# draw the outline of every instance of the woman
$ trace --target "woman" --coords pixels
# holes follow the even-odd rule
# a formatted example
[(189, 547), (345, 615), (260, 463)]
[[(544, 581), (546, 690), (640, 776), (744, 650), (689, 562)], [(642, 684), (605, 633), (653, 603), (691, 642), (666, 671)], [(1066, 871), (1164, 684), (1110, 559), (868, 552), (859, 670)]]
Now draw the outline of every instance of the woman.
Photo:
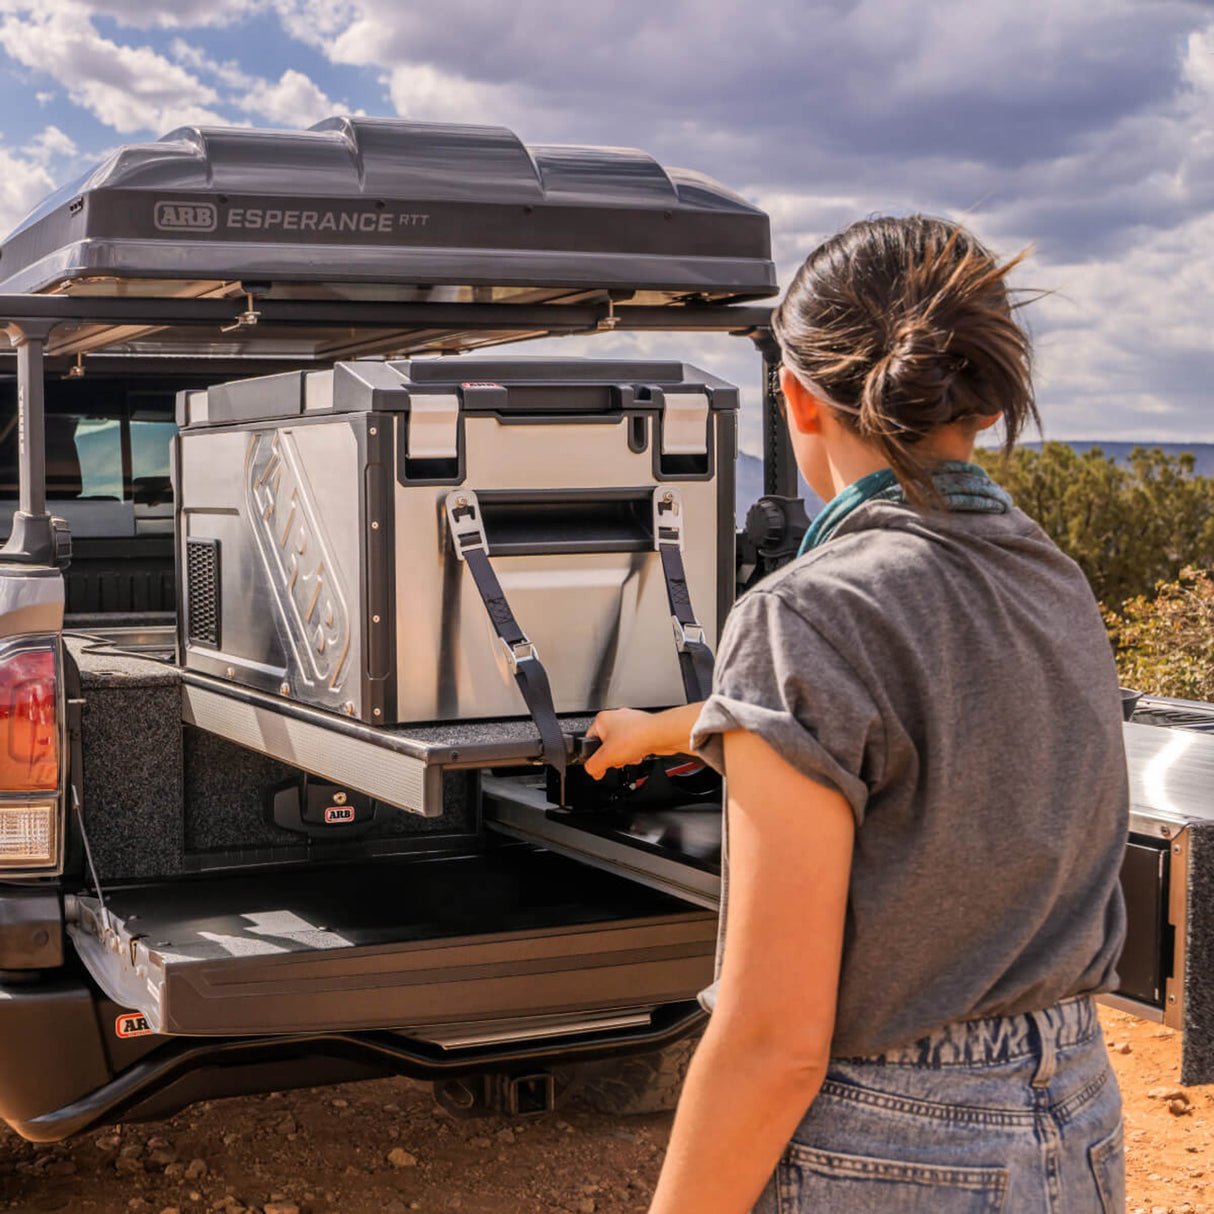
[(1124, 1209), (1120, 1102), (1090, 996), (1113, 987), (1125, 920), (1117, 878), (1127, 825), (1127, 790), (1116, 673), (1097, 605), (1080, 572), (971, 460), (976, 433), (1003, 417), (1008, 447), (1035, 413), (1028, 339), (1013, 318), (1002, 266), (966, 231), (946, 221), (916, 216), (857, 223), (812, 252), (774, 316), (783, 356), (781, 383), (798, 466), (828, 505), (807, 536), (802, 556), (738, 601), (723, 632), (713, 694), (706, 703), (654, 714), (623, 710), (599, 715), (592, 775), (655, 754), (694, 750), (728, 776), (730, 864), (725, 944), (708, 1027), (688, 1073), (652, 1214), (741, 1214), (745, 1211), (1106, 1212)]

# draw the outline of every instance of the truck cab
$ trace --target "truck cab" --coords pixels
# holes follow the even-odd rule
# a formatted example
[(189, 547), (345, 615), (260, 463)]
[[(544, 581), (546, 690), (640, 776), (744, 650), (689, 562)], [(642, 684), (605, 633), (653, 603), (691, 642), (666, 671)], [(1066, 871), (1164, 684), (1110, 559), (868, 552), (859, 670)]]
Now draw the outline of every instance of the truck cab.
[[(73, 562), (65, 577), (65, 613), (79, 623), (97, 615), (111, 626), (124, 615), (170, 623), (175, 609), (172, 544), (173, 517), (169, 446), (175, 433), (174, 406), (177, 384), (162, 378), (145, 383), (115, 378), (68, 375), (48, 377), (46, 384), (46, 485), (49, 508), (67, 523), (73, 540)], [(17, 380), (11, 373), (0, 380), (0, 415), (7, 419), (0, 433), (0, 534), (7, 535), (19, 500)]]

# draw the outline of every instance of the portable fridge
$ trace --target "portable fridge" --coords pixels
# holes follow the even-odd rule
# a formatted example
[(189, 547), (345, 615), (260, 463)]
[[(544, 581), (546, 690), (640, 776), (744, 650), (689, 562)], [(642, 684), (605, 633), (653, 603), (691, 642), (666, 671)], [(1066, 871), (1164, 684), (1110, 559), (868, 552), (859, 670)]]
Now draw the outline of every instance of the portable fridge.
[(534, 716), (544, 730), (528, 682), (546, 678), (555, 713), (585, 713), (612, 706), (662, 707), (708, 691), (711, 645), (732, 599), (737, 389), (677, 362), (441, 359), (341, 362), (330, 371), (294, 372), (219, 385), (179, 396), (175, 473), (183, 595), (182, 656), (186, 668), (380, 725)]

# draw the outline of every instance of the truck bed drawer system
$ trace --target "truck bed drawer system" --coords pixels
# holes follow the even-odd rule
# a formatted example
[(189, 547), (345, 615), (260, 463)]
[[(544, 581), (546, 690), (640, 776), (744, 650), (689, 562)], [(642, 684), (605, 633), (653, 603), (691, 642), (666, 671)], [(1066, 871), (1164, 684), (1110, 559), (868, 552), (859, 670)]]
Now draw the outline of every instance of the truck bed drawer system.
[(221, 877), (107, 890), (105, 913), (94, 899), (83, 899), (81, 921), (70, 930), (78, 951), (107, 994), (121, 1006), (139, 1008), (155, 1033), (220, 1036), (392, 1028), (425, 1030), (472, 1021), (560, 1014), (572, 1017), (614, 1008), (652, 1007), (689, 998), (711, 981), (716, 915), (556, 856), (517, 845), (482, 855), (317, 870), (304, 882), (297, 873)]

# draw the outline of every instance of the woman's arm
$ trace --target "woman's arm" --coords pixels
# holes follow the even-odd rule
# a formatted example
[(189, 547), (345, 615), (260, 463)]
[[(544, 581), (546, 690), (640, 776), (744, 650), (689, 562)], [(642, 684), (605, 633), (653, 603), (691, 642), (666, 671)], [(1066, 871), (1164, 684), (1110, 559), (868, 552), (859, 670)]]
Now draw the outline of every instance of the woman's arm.
[(730, 796), (730, 883), (726, 945), (715, 1011), (688, 1074), (650, 1214), (745, 1214), (750, 1211), (825, 1077), (833, 1031), (854, 831), (852, 810), (843, 795), (799, 773), (758, 736), (738, 731), (723, 737)]
[(598, 738), (602, 744), (585, 763), (586, 773), (599, 780), (609, 768), (637, 764), (650, 755), (664, 755), (684, 753), (689, 749), (691, 732), (703, 706), (700, 702), (654, 713), (633, 709), (622, 709), (599, 712), (586, 736)]

